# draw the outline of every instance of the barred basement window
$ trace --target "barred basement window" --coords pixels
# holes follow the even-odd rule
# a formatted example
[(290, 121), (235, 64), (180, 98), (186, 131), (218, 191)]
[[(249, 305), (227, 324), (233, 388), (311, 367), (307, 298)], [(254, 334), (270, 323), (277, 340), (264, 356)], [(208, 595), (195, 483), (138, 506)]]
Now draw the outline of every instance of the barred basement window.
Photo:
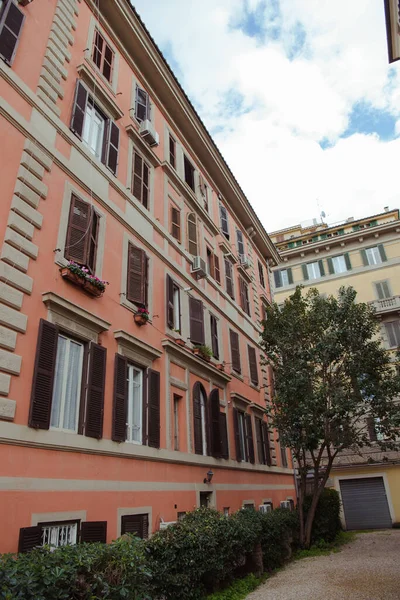
[(73, 522), (66, 522), (46, 524), (42, 524), (42, 545), (50, 545), (53, 552), (56, 548), (69, 545), (74, 545), (77, 543), (78, 525), (78, 521)]

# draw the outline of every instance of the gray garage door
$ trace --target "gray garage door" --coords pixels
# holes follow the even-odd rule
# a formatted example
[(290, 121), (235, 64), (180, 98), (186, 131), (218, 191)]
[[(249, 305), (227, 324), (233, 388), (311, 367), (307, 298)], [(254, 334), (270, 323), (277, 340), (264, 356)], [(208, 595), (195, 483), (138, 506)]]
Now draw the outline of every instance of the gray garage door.
[(340, 480), (340, 484), (343, 507), (347, 529), (373, 529), (388, 528), (392, 527), (392, 522), (385, 490), (383, 479), (382, 477), (373, 477), (369, 478)]

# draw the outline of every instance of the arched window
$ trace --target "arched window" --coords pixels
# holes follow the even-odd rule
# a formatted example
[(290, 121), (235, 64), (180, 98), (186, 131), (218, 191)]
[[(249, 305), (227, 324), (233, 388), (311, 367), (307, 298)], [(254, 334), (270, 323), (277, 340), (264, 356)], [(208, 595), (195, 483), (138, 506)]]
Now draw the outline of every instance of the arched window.
[(205, 455), (210, 455), (216, 458), (228, 458), (226, 420), (221, 415), (220, 411), (219, 390), (216, 388), (212, 390), (208, 399), (204, 387), (200, 382), (196, 382), (193, 389), (194, 438), (194, 446), (196, 454)]
[(204, 387), (200, 382), (196, 382), (193, 388), (193, 404), (194, 426), (194, 448), (196, 454), (204, 455), (208, 455), (208, 437), (207, 433), (208, 429), (208, 422), (207, 407), (208, 409), (207, 396)]

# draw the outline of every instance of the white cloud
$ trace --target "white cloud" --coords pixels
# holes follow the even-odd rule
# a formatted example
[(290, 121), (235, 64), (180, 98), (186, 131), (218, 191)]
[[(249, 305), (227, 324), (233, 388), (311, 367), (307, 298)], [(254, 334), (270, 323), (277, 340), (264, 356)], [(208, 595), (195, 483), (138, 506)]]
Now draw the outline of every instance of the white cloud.
[[(388, 67), (384, 19), (383, 2), (373, 0), (280, 0), (282, 30), (279, 39), (265, 39), (263, 43), (232, 27), (243, 15), (243, 0), (136, 0), (135, 6), (159, 46), (170, 48), (181, 72), (180, 82), (196, 106), (207, 127), (216, 130), (215, 141), (268, 231), (316, 216), (324, 209), (329, 222), (380, 212), (384, 205), (399, 206), (397, 165), (400, 147), (400, 138), (390, 141), (381, 141), (378, 136), (357, 134), (344, 138), (339, 137), (346, 131), (353, 105), (361, 101), (392, 113), (397, 120), (396, 131), (400, 135), (400, 82), (399, 67)], [(233, 91), (243, 96), (243, 104), (252, 110), (238, 115), (220, 107), (226, 105), (227, 93)], [(295, 43), (299, 23), (305, 33), (305, 45), (300, 54), (290, 61), (285, 51)], [(319, 145), (320, 140), (330, 140), (331, 147), (323, 151)], [(259, 0), (252, 0), (247, 4), (254, 9), (259, 5)]]

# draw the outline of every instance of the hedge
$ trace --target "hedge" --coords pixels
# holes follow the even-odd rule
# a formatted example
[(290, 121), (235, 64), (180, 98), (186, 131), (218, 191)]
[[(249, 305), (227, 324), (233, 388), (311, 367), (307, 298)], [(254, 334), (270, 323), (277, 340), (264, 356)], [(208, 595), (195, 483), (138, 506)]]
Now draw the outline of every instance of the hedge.
[[(265, 515), (250, 509), (241, 510), (230, 516), (225, 516), (215, 510), (202, 508), (187, 514), (184, 519), (162, 531), (156, 533), (148, 540), (139, 540), (126, 535), (111, 544), (82, 544), (57, 549), (52, 552), (47, 548), (38, 548), (27, 554), (0, 556), (0, 598), (7, 600), (192, 600), (201, 600), (206, 594), (224, 587), (236, 578), (254, 570), (257, 559), (261, 559), (261, 570), (270, 571), (284, 564), (297, 544), (298, 526), (297, 512), (278, 509)], [(329, 499), (329, 519), (321, 518), (318, 531), (331, 532), (337, 523), (331, 524), (334, 503), (330, 494)]]
[[(311, 540), (313, 545), (318, 541), (332, 542), (341, 528), (340, 517), (340, 499), (337, 491), (329, 488), (325, 488), (320, 497), (317, 507), (314, 519)], [(306, 496), (304, 504), (305, 511), (306, 513), (311, 503), (311, 496)]]

